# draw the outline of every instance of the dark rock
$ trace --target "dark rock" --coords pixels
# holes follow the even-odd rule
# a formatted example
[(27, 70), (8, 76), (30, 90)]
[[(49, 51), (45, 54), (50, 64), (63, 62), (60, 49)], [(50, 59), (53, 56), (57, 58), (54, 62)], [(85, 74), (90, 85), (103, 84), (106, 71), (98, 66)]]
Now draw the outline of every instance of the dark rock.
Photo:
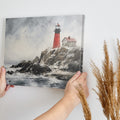
[(11, 75), (15, 72), (13, 71), (7, 71), (6, 73), (10, 74)]
[[(53, 65), (57, 62), (59, 61), (59, 63), (63, 61), (64, 61), (67, 55), (68, 49), (67, 49), (63, 47), (62, 48), (54, 49), (52, 49), (49, 53), (48, 51), (46, 56), (45, 54), (42, 58), (42, 60), (43, 60), (45, 64), (49, 65)], [(44, 52), (45, 53), (44, 51), (42, 54), (42, 56)], [(60, 65), (61, 64), (59, 64), (59, 65)]]
[(80, 64), (77, 63), (77, 64), (73, 62), (74, 63), (69, 63), (68, 65), (68, 69), (66, 70), (73, 72), (79, 71), (80, 69)]
[[(54, 55), (52, 54), (56, 51), (53, 49), (49, 51), (49, 49), (45, 49), (47, 50), (42, 51), (40, 59), (40, 63), (42, 60), (45, 64), (46, 62), (51, 56), (52, 55)], [(52, 57), (53, 57), (54, 56), (52, 56)]]
[(50, 57), (52, 58), (48, 58), (45, 62), (45, 64), (49, 65), (53, 65), (56, 61), (55, 57)]
[(31, 67), (33, 63), (31, 61), (27, 61), (29, 62), (24, 63), (22, 67), (19, 71), (19, 72), (24, 73), (25, 72), (29, 72)]
[(33, 59), (32, 63), (34, 64), (38, 64), (40, 61), (39, 57), (37, 56)]
[(74, 56), (73, 60), (76, 61), (80, 61), (80, 50), (78, 49), (77, 48), (74, 52)]
[(47, 66), (41, 66), (38, 64), (34, 64), (32, 67), (32, 73), (36, 75), (39, 75), (37, 74), (41, 75), (40, 74), (50, 72), (52, 70)]
[[(67, 48), (69, 47), (60, 47), (62, 48), (48, 49), (47, 49), (41, 52), (41, 54), (40, 59), (37, 55), (32, 61), (25, 61), (25, 60), (16, 65), (14, 65), (10, 66), (14, 68), (21, 67), (21, 69), (20, 70), (16, 70), (16, 72), (20, 72), (23, 73), (27, 72), (32, 73), (36, 75), (39, 75), (44, 73), (51, 72), (53, 68), (54, 69), (58, 69), (63, 71), (74, 72), (78, 71), (79, 70), (83, 68), (79, 65), (83, 62), (80, 62), (80, 57), (81, 59), (82, 61), (82, 58), (81, 58), (83, 53), (81, 51), (79, 47)], [(70, 79), (71, 76), (67, 75), (57, 75), (55, 76), (54, 74), (52, 75), (59, 79), (64, 80), (66, 80)], [(12, 72), (9, 73), (12, 74)], [(41, 65), (42, 63), (42, 67)]]
[(19, 66), (22, 68), (20, 70), (16, 70), (16, 72), (25, 73), (27, 72), (32, 73), (36, 75), (39, 75), (37, 74), (41, 75), (40, 74), (50, 72), (51, 70), (47, 65), (41, 66), (40, 67), (39, 61), (39, 57), (36, 57), (33, 61), (29, 61), (22, 63), (24, 62), (17, 64), (19, 65), (15, 65), (15, 66)]
[(24, 59), (23, 61), (16, 65), (13, 65), (9, 68), (14, 68), (23, 67), (26, 62)]

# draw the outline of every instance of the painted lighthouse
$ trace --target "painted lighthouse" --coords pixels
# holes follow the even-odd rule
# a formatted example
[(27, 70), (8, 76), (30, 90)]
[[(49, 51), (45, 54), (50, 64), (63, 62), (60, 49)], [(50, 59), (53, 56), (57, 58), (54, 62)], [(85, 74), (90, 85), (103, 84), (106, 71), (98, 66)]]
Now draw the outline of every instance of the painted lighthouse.
[(59, 48), (60, 46), (60, 33), (61, 31), (59, 23), (57, 23), (55, 27), (54, 33), (55, 32), (53, 45), (53, 48)]

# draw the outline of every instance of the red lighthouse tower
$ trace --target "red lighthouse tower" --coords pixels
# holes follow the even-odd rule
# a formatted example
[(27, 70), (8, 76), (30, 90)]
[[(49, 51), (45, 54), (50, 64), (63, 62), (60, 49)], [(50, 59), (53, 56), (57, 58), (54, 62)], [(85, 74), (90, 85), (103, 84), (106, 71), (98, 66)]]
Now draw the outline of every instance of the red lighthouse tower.
[(57, 22), (57, 26), (56, 24), (54, 32), (55, 32), (54, 38), (53, 47), (54, 48), (59, 48), (60, 46), (60, 33), (61, 31), (60, 26)]

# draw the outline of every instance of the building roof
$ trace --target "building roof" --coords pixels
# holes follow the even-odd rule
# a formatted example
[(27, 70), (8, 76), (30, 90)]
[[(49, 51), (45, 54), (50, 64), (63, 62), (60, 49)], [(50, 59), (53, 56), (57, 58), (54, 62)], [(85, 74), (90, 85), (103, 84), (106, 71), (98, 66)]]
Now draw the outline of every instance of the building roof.
[(64, 37), (67, 41), (71, 41), (76, 42), (76, 40), (75, 39), (70, 37), (69, 35), (68, 37)]

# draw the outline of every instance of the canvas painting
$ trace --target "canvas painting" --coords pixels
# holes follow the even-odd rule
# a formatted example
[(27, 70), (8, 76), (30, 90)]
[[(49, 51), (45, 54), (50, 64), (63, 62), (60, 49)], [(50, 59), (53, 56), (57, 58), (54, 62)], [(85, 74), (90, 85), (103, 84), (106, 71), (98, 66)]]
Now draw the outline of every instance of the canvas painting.
[(84, 19), (84, 15), (66, 15), (62, 16), (48, 16), (34, 17), (12, 18), (6, 18), (5, 44), (4, 59), (4, 65), (6, 69), (6, 77), (7, 83), (12, 85), (29, 86), (44, 87), (65, 88), (67, 82), (78, 70), (82, 71), (83, 59), (83, 41)]

